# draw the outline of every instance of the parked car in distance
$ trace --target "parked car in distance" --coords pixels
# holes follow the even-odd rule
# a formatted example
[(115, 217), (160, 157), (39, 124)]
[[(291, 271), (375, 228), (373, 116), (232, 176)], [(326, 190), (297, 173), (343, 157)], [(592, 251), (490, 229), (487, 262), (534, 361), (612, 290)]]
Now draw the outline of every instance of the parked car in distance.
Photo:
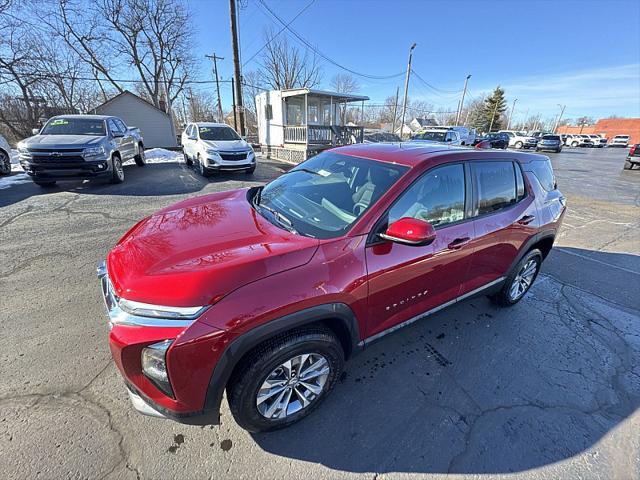
[(122, 183), (125, 178), (123, 163), (133, 158), (138, 166), (145, 166), (144, 141), (138, 128), (128, 126), (118, 117), (98, 115), (64, 115), (53, 117), (39, 130), (34, 130), (34, 136), (17, 143), (20, 165), (38, 186), (50, 186), (59, 181), (92, 178), (107, 178), (113, 183)]
[(11, 154), (11, 148), (5, 138), (0, 134), (0, 175), (8, 175), (11, 171), (11, 162), (10, 158)]
[(411, 141), (430, 143), (441, 143), (451, 145), (461, 145), (462, 143), (460, 137), (459, 132), (447, 128), (431, 127), (426, 129), (421, 133), (414, 135), (411, 139)]
[(363, 143), (371, 143), (394, 142), (400, 142), (401, 140), (397, 134), (379, 129), (365, 129), (364, 132)]
[(553, 151), (557, 153), (560, 153), (562, 149), (562, 141), (560, 136), (555, 134), (544, 134), (539, 140), (536, 147), (536, 151)]
[(415, 144), (360, 144), (330, 149), (298, 165), (269, 184), (189, 198), (142, 219), (121, 238), (98, 270), (110, 322), (110, 348), (134, 406), (140, 412), (193, 424), (216, 424), (224, 391), (236, 422), (252, 433), (288, 426), (312, 412), (338, 383), (346, 359), (370, 343), (447, 306), (477, 295), (488, 295), (498, 306), (511, 306), (520, 301), (532, 285), (556, 238), (565, 210), (565, 197), (558, 191), (548, 156)]
[(591, 140), (594, 148), (602, 148), (607, 145), (607, 140), (599, 135), (593, 134), (589, 134), (588, 136)]
[(630, 137), (629, 135), (615, 135), (608, 144), (609, 147), (618, 147), (625, 148), (629, 145), (628, 144)]
[(507, 149), (509, 142), (509, 136), (505, 133), (492, 132), (482, 136), (478, 136), (473, 144), (474, 146), (484, 141), (489, 141), (491, 148), (502, 149)]
[(441, 128), (452, 130), (458, 132), (460, 139), (460, 145), (466, 145), (470, 146), (473, 145), (476, 138), (476, 129), (471, 129), (467, 127), (461, 126), (442, 126)]
[(207, 177), (221, 171), (237, 171), (241, 170), (248, 174), (254, 173), (256, 166), (256, 157), (252, 147), (228, 124), (199, 122), (188, 124), (181, 136), (184, 157), (187, 165), (194, 165), (202, 176)]
[(524, 132), (513, 131), (511, 130), (501, 130), (497, 133), (506, 133), (509, 137), (509, 146), (518, 149), (526, 149), (535, 148), (537, 144), (537, 139), (531, 136), (526, 135)]
[(592, 147), (594, 142), (590, 139), (588, 135), (576, 134), (568, 134), (564, 144), (573, 148), (582, 147)]
[(640, 144), (632, 145), (630, 149), (624, 165), (624, 169), (630, 170), (636, 165), (640, 166)]

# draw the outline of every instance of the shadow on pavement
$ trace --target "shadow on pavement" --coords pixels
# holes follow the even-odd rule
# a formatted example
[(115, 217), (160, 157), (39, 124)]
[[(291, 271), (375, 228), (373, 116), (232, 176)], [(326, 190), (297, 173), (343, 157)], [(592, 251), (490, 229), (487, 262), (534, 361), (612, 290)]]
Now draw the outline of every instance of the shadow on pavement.
[[(640, 304), (627, 304), (624, 290), (633, 290), (637, 300), (637, 285), (640, 280), (640, 256), (562, 248), (546, 261), (553, 276), (542, 274), (523, 301), (507, 310), (495, 307), (483, 296), (462, 303), (381, 340), (348, 363), (347, 372), (330, 397), (310, 417), (286, 429), (252, 436), (259, 446), (270, 453), (327, 466), (332, 469), (351, 472), (393, 472), (482, 474), (522, 471), (564, 461), (592, 447), (640, 406)], [(580, 276), (593, 275), (596, 268), (601, 283), (606, 278), (613, 288), (607, 300), (587, 292), (595, 285), (580, 286)]]

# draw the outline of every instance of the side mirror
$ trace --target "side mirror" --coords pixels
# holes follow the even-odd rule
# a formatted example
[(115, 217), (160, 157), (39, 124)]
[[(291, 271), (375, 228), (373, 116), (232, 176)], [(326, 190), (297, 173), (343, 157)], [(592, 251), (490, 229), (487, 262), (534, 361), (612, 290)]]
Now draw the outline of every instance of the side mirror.
[(446, 142), (451, 142), (452, 140), (452, 138), (448, 137), (450, 138), (446, 138), (445, 141)]
[(199, 138), (195, 135), (191, 135), (187, 137), (189, 138), (187, 139), (192, 140), (196, 140)]
[(36, 128), (32, 129), (32, 134), (34, 135), (38, 135), (40, 133), (40, 129)]
[(432, 225), (428, 222), (414, 218), (404, 217), (394, 222), (387, 228), (386, 232), (379, 235), (383, 239), (390, 241), (414, 246), (427, 245), (433, 242), (436, 237), (436, 232)]
[(116, 138), (120, 138), (124, 137), (124, 133), (117, 131), (113, 131), (112, 134), (113, 137)]

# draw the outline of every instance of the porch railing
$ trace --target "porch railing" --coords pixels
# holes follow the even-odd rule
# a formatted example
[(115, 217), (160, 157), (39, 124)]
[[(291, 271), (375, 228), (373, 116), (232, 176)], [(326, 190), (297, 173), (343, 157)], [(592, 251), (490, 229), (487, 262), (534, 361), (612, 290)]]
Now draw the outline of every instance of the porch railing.
[(304, 125), (300, 126), (284, 126), (284, 143), (295, 143), (313, 145), (346, 145), (354, 143), (363, 143), (364, 128), (357, 126), (340, 126), (318, 125)]

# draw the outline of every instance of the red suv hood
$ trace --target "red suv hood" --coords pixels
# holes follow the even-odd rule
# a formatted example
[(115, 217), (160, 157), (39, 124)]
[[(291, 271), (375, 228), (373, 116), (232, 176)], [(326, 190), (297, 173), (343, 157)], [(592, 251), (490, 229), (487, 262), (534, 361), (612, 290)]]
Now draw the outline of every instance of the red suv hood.
[(292, 234), (272, 224), (255, 211), (247, 200), (247, 189), (207, 195), (186, 200), (164, 209), (140, 222), (129, 231), (109, 254), (107, 260), (108, 271), (117, 295), (130, 300), (166, 306), (204, 306), (215, 302), (221, 297), (243, 285), (304, 264), (311, 260), (319, 242), (314, 239)]

